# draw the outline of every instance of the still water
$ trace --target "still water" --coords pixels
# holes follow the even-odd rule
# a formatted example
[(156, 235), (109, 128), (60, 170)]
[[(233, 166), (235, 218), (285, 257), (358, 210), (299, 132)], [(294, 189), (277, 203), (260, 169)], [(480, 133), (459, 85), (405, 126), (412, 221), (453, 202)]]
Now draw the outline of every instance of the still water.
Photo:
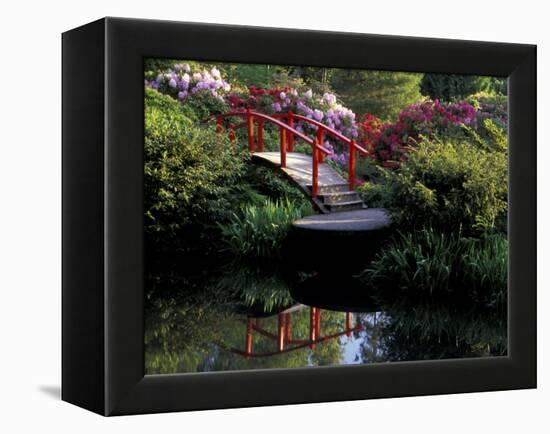
[(192, 272), (188, 266), (184, 274), (177, 269), (154, 273), (147, 279), (145, 339), (145, 374), (156, 374), (358, 364), (473, 357), (504, 356), (507, 350), (506, 312), (451, 299), (441, 300), (398, 294), (378, 294), (355, 277), (333, 277), (321, 275), (289, 276), (275, 269), (233, 263), (222, 267)]

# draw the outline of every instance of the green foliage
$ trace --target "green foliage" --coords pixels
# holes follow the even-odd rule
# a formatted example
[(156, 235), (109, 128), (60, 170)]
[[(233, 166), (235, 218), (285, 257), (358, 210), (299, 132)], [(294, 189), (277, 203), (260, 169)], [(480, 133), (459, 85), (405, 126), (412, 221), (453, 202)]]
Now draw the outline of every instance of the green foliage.
[[(197, 126), (178, 102), (151, 89), (146, 89), (145, 98), (144, 188), (145, 226), (146, 234), (159, 245), (178, 240), (183, 242), (185, 238), (183, 231), (195, 225), (204, 226), (216, 221), (224, 220), (230, 212), (230, 198), (234, 192), (233, 187), (244, 172), (246, 156), (232, 151), (227, 142), (210, 127)], [(188, 231), (197, 234), (196, 230)]]
[(422, 95), (430, 97), (432, 99), (438, 99), (442, 101), (452, 101), (466, 98), (470, 95), (480, 92), (485, 92), (502, 94), (506, 94), (506, 80), (492, 77), (476, 76), (467, 76), (452, 74), (439, 74), (425, 73), (421, 82), (421, 91)]
[(395, 118), (406, 107), (420, 100), (420, 82), (423, 74), (387, 71), (369, 71), (336, 69), (331, 76), (333, 90), (340, 96), (346, 106), (350, 107), (356, 114), (369, 113), (385, 121)]
[(188, 98), (185, 104), (181, 104), (186, 114), (194, 119), (198, 123), (211, 119), (214, 115), (224, 113), (228, 111), (227, 105), (207, 92), (199, 92), (191, 98)]
[(232, 264), (229, 268), (230, 272), (225, 273), (218, 283), (216, 288), (223, 292), (231, 295), (242, 302), (246, 306), (257, 310), (262, 313), (267, 313), (276, 310), (280, 310), (293, 304), (293, 300), (288, 287), (281, 275), (275, 270), (270, 268), (255, 266), (251, 264), (247, 264), (243, 261)]
[(375, 286), (392, 290), (417, 291), (433, 293), (455, 293), (461, 295), (468, 295), (481, 302), (495, 304), (501, 304), (505, 301), (507, 285), (507, 239), (497, 234), (483, 236), (479, 239), (471, 238), (464, 238), (451, 234), (445, 234), (429, 229), (410, 234), (401, 234), (381, 251), (362, 276)]
[(457, 143), (446, 143), (435, 141), (423, 141), (410, 153), (409, 160), (397, 171), (378, 169), (382, 179), (381, 183), (365, 183), (358, 189), (364, 199), (370, 206), (374, 203), (391, 209), (393, 221), (402, 227), (412, 229), (430, 226), (448, 232), (461, 232), (467, 234), (493, 228), (505, 229), (507, 202), (507, 155), (502, 152), (489, 152), (481, 147), (461, 142)]
[(291, 202), (296, 206), (303, 209), (307, 209), (309, 200), (300, 189), (282, 176), (271, 169), (266, 167), (254, 165), (250, 165), (245, 179), (253, 189), (275, 201), (280, 200), (287, 200)]
[(228, 223), (220, 225), (224, 239), (231, 250), (239, 256), (262, 257), (269, 257), (278, 256), (282, 243), (288, 232), (292, 222), (302, 217), (310, 209), (303, 209), (287, 199), (274, 201), (267, 199), (262, 206), (246, 205), (241, 208), (239, 213), (233, 213)]

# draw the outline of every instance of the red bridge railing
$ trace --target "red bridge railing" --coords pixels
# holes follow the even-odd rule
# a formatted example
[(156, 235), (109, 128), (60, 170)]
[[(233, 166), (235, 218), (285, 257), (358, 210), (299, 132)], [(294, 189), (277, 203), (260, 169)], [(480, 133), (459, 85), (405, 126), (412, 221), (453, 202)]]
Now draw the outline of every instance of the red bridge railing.
[[(280, 160), (282, 169), (286, 167), (286, 152), (293, 152), (295, 140), (298, 139), (312, 146), (312, 197), (316, 197), (318, 193), (318, 182), (319, 164), (324, 163), (324, 155), (332, 154), (324, 145), (325, 136), (329, 136), (348, 145), (349, 153), (348, 182), (351, 191), (355, 186), (355, 170), (356, 152), (368, 154), (367, 150), (360, 146), (352, 139), (348, 138), (337, 131), (315, 120), (291, 112), (272, 115), (267, 115), (258, 112), (247, 110), (221, 114), (216, 116), (217, 132), (222, 134), (224, 127), (224, 119), (232, 117), (244, 118), (244, 122), (228, 126), (230, 139), (233, 144), (236, 139), (235, 130), (246, 127), (247, 131), (249, 152), (263, 152), (264, 148), (264, 123), (268, 122), (279, 127), (280, 135)], [(315, 140), (294, 129), (295, 121), (301, 121), (317, 127)]]
[[(278, 314), (278, 319), (275, 334), (262, 326), (260, 318), (248, 318), (246, 322), (246, 337), (244, 350), (235, 347), (226, 349), (234, 353), (239, 354), (247, 358), (255, 358), (268, 357), (280, 354), (295, 351), (307, 347), (315, 349), (316, 345), (345, 335), (349, 337), (355, 332), (363, 330), (363, 327), (358, 318), (356, 325), (353, 325), (353, 317), (351, 312), (345, 312), (345, 322), (343, 330), (330, 334), (322, 335), (321, 330), (321, 309), (316, 307), (310, 307), (309, 310), (310, 321), (308, 339), (293, 337), (291, 325), (292, 312), (282, 312)], [(252, 346), (254, 333), (272, 341), (274, 345), (274, 351), (260, 352), (253, 352)]]

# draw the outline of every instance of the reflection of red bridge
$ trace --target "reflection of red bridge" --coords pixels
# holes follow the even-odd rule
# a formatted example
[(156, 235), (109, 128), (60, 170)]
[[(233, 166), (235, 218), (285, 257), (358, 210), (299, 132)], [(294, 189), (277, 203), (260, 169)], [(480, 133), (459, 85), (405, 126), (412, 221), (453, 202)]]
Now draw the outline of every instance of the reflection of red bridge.
[[(231, 348), (230, 351), (248, 357), (267, 357), (296, 350), (307, 347), (314, 349), (316, 344), (343, 336), (351, 336), (352, 332), (361, 330), (362, 326), (358, 319), (355, 327), (353, 324), (353, 317), (351, 312), (345, 312), (345, 325), (343, 331), (327, 335), (321, 335), (321, 308), (310, 307), (309, 339), (292, 339), (292, 314), (308, 307), (303, 305), (296, 305), (278, 314), (277, 334), (272, 333), (262, 327), (262, 318), (248, 318), (246, 322), (246, 338), (244, 351), (236, 348)], [(275, 347), (275, 351), (259, 353), (253, 353), (252, 348), (252, 338), (254, 333), (261, 335), (273, 341)]]

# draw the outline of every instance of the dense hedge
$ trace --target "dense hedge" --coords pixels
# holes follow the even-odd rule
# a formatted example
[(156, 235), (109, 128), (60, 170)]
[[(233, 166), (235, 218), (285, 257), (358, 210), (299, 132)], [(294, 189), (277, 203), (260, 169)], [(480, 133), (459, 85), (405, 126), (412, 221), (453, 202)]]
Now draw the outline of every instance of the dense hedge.
[(224, 138), (216, 133), (211, 126), (202, 126), (189, 116), (178, 102), (151, 89), (146, 89), (145, 96), (144, 190), (145, 232), (156, 244), (177, 242), (184, 245), (186, 236), (194, 232), (188, 226), (196, 225), (207, 226), (225, 218), (230, 211), (231, 198), (235, 193), (234, 187), (244, 172), (247, 154), (234, 152)]
[(424, 227), (431, 227), (448, 232), (459, 232), (465, 234), (470, 234), (493, 228), (505, 229), (505, 223), (507, 207), (507, 154), (503, 152), (492, 152), (477, 146), (463, 142), (423, 141), (411, 152), (407, 162), (397, 171), (378, 169), (379, 183), (365, 183), (360, 188), (360, 193), (370, 206), (383, 206), (390, 209), (395, 223), (405, 229), (416, 229)]

